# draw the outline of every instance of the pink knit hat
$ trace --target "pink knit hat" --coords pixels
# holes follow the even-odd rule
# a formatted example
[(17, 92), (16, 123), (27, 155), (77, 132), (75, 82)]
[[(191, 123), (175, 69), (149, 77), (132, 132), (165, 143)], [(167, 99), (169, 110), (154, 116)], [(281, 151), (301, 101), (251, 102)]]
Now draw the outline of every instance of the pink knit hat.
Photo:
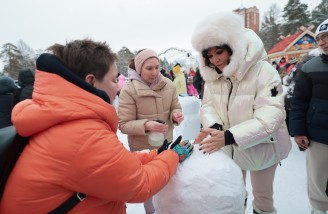
[(143, 50), (135, 56), (135, 57), (134, 61), (136, 70), (139, 75), (141, 73), (141, 69), (144, 62), (148, 59), (153, 57), (158, 59), (159, 60), (158, 56), (156, 52), (150, 49), (145, 49)]

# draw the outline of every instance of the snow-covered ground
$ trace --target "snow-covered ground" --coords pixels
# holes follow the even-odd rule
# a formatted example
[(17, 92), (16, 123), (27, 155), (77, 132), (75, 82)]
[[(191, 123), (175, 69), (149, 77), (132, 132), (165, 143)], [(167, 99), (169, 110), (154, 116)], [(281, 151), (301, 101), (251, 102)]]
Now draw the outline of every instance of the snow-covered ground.
[[(274, 184), (274, 197), (275, 205), (278, 214), (306, 214), (310, 213), (310, 207), (307, 195), (305, 156), (305, 152), (300, 152), (292, 137), (292, 149), (287, 159), (283, 160), (277, 168)], [(191, 105), (192, 100), (188, 99), (179, 99), (184, 110), (187, 105), (187, 111), (184, 111), (186, 121), (188, 121), (185, 127), (189, 130), (184, 130), (179, 127), (174, 132), (175, 137), (181, 133), (179, 132), (186, 132), (189, 136), (191, 131), (194, 132), (195, 124), (199, 121), (195, 117), (195, 108), (199, 108), (199, 105)], [(246, 181), (246, 189), (249, 195), (248, 197), (247, 206), (245, 214), (252, 214), (253, 209), (252, 206), (253, 197), (249, 175)], [(127, 204), (127, 214), (145, 214), (143, 204)], [(127, 140), (127, 136), (118, 131), (119, 138), (128, 149)], [(187, 115), (188, 113), (192, 113), (191, 117)]]

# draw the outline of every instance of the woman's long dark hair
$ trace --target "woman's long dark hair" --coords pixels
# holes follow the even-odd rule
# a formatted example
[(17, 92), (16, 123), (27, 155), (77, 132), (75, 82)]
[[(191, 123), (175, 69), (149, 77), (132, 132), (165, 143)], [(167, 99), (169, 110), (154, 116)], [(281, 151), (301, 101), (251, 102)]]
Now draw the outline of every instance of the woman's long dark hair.
[[(216, 67), (216, 66), (211, 63), (208, 57), (208, 52), (210, 48), (209, 48), (202, 50), (202, 55), (205, 60), (205, 65), (216, 70), (216, 73), (217, 71), (220, 75), (222, 72), (222, 71)], [(215, 48), (222, 49), (226, 50), (229, 54), (231, 56), (233, 53), (232, 49), (227, 45), (223, 45), (219, 46), (215, 46)], [(230, 62), (229, 60), (228, 64)]]

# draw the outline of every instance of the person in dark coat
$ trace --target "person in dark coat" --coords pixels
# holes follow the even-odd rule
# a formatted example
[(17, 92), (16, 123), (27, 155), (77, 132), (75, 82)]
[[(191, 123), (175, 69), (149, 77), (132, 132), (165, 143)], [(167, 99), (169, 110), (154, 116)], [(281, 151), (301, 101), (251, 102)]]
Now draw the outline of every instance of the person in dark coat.
[(293, 136), (297, 146), (306, 151), (307, 186), (309, 199), (311, 207), (311, 213), (328, 213), (328, 195), (325, 193), (328, 192), (328, 143), (328, 93), (327, 95), (328, 86), (328, 18), (318, 26), (315, 33), (315, 38), (318, 46), (322, 54), (306, 62), (302, 67), (295, 84), (293, 95), (291, 102), (291, 108), (289, 118), (290, 134)]
[(166, 70), (162, 68), (160, 71), (161, 74), (165, 77), (170, 79), (171, 80), (172, 80), (171, 76), (165, 71)]
[(15, 103), (17, 103), (23, 100), (32, 98), (33, 87), (35, 78), (34, 76), (34, 72), (30, 69), (26, 68), (27, 69), (21, 69), (19, 72), (18, 80), (18, 84), (20, 87), (15, 93)]
[(15, 84), (14, 80), (11, 78), (7, 76), (3, 76), (1, 77), (0, 78), (0, 123), (0, 128), (2, 128), (13, 125), (12, 124), (11, 119), (11, 112), (14, 105), (14, 91), (18, 88)]
[(308, 61), (314, 57), (310, 56), (304, 56), (301, 61), (297, 62), (295, 69), (294, 69), (286, 76), (285, 77), (283, 81), (288, 88), (286, 94), (284, 98), (286, 115), (286, 121), (288, 132), (289, 130), (289, 113), (291, 109), (291, 100), (293, 96), (294, 91), (295, 83), (301, 71), (303, 65)]
[(205, 83), (200, 73), (200, 72), (199, 68), (196, 68), (196, 72), (193, 83), (194, 87), (197, 89), (199, 96), (199, 97), (201, 100), (203, 96), (204, 84)]

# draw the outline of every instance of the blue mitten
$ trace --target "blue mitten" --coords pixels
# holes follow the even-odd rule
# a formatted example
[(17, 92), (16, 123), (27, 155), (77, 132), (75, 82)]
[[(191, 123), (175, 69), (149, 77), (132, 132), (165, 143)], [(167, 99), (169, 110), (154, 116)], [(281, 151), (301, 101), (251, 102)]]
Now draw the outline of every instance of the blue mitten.
[(173, 144), (171, 145), (171, 149), (175, 151), (178, 155), (179, 156), (179, 160), (180, 164), (182, 162), (191, 155), (193, 151), (193, 147), (188, 141), (184, 141), (185, 144), (182, 147), (178, 142), (177, 144)]

